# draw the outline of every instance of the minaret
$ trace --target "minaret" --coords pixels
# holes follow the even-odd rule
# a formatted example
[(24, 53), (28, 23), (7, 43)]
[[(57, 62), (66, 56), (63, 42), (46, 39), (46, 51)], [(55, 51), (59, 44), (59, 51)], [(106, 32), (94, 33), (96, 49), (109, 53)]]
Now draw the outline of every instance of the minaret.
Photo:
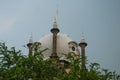
[(32, 54), (33, 44), (33, 40), (32, 33), (29, 40), (29, 44), (28, 42), (27, 46), (29, 49), (29, 56), (33, 55)]
[(53, 58), (57, 58), (58, 57), (57, 54), (57, 34), (60, 30), (58, 28), (58, 23), (56, 17), (53, 25), (53, 29), (52, 27), (51, 31), (53, 34), (53, 44), (52, 53), (50, 57)]
[(81, 68), (85, 70), (86, 70), (86, 64), (85, 66), (86, 62), (85, 64), (86, 60), (85, 56), (86, 58), (85, 53), (85, 48), (87, 45), (86, 41), (85, 43), (85, 38), (83, 32), (82, 34), (82, 38), (80, 43), (79, 44), (80, 48), (81, 46), (81, 54), (82, 60), (82, 64)]

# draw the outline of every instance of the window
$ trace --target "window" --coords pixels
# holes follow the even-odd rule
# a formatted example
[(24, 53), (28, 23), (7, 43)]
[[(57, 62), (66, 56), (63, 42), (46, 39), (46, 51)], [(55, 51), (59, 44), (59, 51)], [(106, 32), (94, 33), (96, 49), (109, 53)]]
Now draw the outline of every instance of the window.
[(73, 46), (72, 45), (72, 50), (75, 51), (75, 47)]

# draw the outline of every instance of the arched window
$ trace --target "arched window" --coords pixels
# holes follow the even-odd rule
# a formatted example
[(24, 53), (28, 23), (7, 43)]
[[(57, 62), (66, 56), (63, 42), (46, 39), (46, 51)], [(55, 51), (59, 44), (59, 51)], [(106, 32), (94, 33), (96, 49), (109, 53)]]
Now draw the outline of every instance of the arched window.
[(72, 45), (72, 50), (75, 51), (75, 47), (73, 46)]

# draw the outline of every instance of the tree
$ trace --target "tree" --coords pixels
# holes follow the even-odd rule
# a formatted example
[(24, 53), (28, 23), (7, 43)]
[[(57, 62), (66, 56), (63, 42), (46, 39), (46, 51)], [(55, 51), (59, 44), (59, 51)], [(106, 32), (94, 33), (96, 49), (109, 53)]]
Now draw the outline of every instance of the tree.
[(42, 54), (42, 52), (48, 49), (45, 49), (41, 51), (39, 48), (40, 48), (40, 44), (39, 43), (35, 43), (33, 44), (34, 48), (33, 49), (33, 54), (35, 54), (30, 56), (26, 55), (23, 55), (21, 51), (20, 50), (16, 50), (15, 47), (8, 48), (5, 44), (5, 43), (0, 42), (0, 80), (31, 80), (29, 79), (36, 80), (118, 80), (120, 79), (120, 75), (116, 74), (115, 72), (111, 72), (106, 69), (101, 69), (99, 64), (97, 63), (91, 63), (87, 69), (87, 70), (82, 69), (81, 66), (81, 58), (70, 53), (67, 55), (66, 56), (69, 62), (68, 64), (61, 63), (59, 60), (59, 58), (50, 58), (46, 60), (42, 59), (44, 58)]

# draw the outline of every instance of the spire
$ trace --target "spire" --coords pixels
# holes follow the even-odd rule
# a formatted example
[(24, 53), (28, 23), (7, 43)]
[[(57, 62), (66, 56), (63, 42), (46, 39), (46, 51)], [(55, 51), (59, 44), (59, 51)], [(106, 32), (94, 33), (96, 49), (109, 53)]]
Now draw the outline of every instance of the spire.
[(57, 6), (56, 13), (54, 20), (53, 27), (51, 30), (52, 33), (56, 32), (57, 33), (60, 31), (58, 27), (58, 8)]
[(32, 32), (29, 39), (29, 43), (33, 43), (33, 39)]
[(82, 35), (81, 42), (84, 43), (85, 41), (85, 36), (83, 32)]
[(86, 44), (85, 39), (84, 33), (82, 33), (82, 37), (79, 45), (81, 46), (81, 44), (85, 44), (85, 46), (87, 46), (87, 42)]
[(29, 43), (27, 45), (29, 49), (29, 54), (27, 55), (31, 56), (32, 55), (33, 45), (33, 41), (32, 32), (29, 39)]
[(58, 6), (56, 10), (56, 15), (54, 21), (53, 28), (58, 28)]
[(53, 26), (53, 28), (58, 28), (58, 23), (56, 18), (55, 18)]

